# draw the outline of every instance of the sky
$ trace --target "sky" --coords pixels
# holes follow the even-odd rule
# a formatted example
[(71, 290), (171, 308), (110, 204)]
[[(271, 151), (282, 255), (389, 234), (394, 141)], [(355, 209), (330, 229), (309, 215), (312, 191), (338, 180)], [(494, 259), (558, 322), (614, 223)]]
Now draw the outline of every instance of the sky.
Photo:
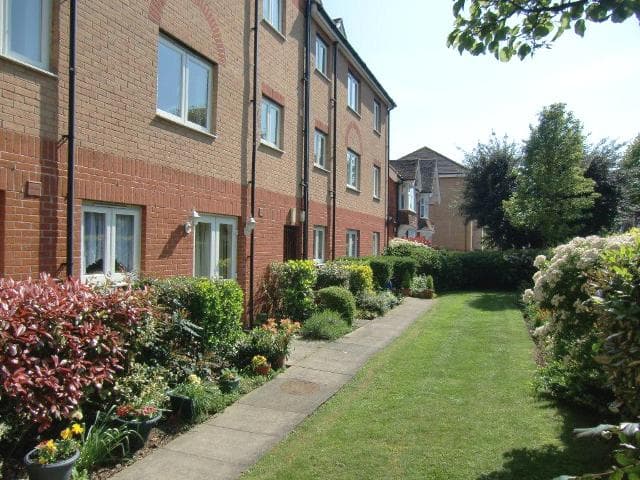
[(398, 158), (425, 145), (457, 161), (463, 161), (465, 152), (469, 152), (480, 142), (487, 142), (494, 131), (498, 136), (507, 135), (517, 143), (528, 138), (530, 124), (537, 123), (538, 114), (544, 106), (561, 101), (582, 121), (591, 144), (605, 137), (625, 143), (640, 133), (640, 26), (634, 17), (621, 24), (588, 24), (584, 39), (567, 30), (550, 50), (542, 50), (523, 62), (516, 58), (503, 64), (490, 55), (475, 57), (446, 47), (446, 38), (453, 25), (452, 0), (323, 0), (324, 7), (333, 18), (342, 16), (349, 41), (398, 105), (391, 113), (391, 159)]

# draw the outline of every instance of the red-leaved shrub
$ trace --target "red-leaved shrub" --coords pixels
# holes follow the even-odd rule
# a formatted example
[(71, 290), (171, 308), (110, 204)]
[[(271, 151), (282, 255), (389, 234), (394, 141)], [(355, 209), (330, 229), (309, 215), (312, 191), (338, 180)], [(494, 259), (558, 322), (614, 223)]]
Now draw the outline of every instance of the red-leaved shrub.
[(40, 432), (49, 427), (53, 420), (69, 416), (78, 406), (86, 390), (90, 387), (100, 389), (105, 382), (112, 382), (125, 357), (126, 339), (149, 311), (148, 292), (129, 289), (116, 289), (102, 293), (74, 279), (59, 282), (44, 274), (37, 280), (16, 281), (9, 279), (0, 279), (0, 398), (10, 402), (15, 411), (38, 425)]

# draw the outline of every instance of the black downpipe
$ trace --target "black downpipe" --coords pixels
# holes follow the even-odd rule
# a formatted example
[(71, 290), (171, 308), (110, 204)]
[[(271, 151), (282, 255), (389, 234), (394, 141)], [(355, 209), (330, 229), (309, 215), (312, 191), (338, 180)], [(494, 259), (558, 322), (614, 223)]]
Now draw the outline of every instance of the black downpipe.
[(311, 35), (311, 10), (313, 0), (306, 0), (305, 15), (305, 55), (304, 78), (304, 119), (303, 158), (303, 209), (304, 213), (303, 228), (303, 259), (308, 259), (309, 194), (309, 135), (310, 113), (310, 57)]
[(68, 112), (68, 133), (67, 137), (68, 143), (67, 190), (67, 198), (66, 213), (67, 217), (66, 268), (67, 277), (72, 277), (74, 268), (73, 248), (74, 240), (74, 199), (75, 195), (74, 182), (75, 160), (75, 99), (76, 93), (75, 89), (76, 71), (76, 33), (77, 21), (76, 0), (69, 0), (69, 71)]
[[(253, 99), (252, 110), (252, 136), (251, 181), (251, 192), (250, 217), (255, 219), (255, 212), (256, 172), (256, 163), (258, 143), (257, 136), (258, 108), (257, 88), (258, 78), (258, 37), (259, 16), (258, 12), (259, 0), (255, 0), (254, 4), (253, 49), (253, 56), (252, 95)], [(253, 324), (255, 315), (254, 311), (255, 307), (254, 292), (254, 280), (255, 234), (255, 230), (252, 230), (250, 235), (249, 284), (249, 317), (252, 326)]]
[[(385, 193), (385, 210), (386, 214), (385, 223), (385, 246), (388, 246), (389, 240), (389, 233), (390, 221), (389, 221), (392, 217), (389, 211), (389, 193), (388, 189), (389, 187), (390, 165), (390, 116), (391, 110), (387, 109), (386, 137), (386, 170), (385, 185), (384, 189)], [(395, 218), (395, 214), (393, 217)]]
[(332, 198), (332, 253), (331, 257), (334, 261), (336, 257), (336, 223), (337, 201), (337, 80), (337, 68), (338, 46), (338, 42), (333, 42), (333, 97), (332, 101), (333, 111), (332, 142), (332, 155), (333, 159), (332, 172), (332, 190), (331, 194)]

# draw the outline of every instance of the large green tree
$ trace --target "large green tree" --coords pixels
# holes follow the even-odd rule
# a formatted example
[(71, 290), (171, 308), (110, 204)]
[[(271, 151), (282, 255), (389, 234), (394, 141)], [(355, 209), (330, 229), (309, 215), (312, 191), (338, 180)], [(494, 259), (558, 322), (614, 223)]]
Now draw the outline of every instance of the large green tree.
[(487, 143), (480, 143), (470, 152), (465, 155), (465, 162), (468, 168), (464, 183), (463, 199), (460, 205), (460, 211), (467, 221), (476, 220), (485, 230), (484, 241), (490, 246), (500, 248), (517, 248), (527, 246), (535, 246), (539, 241), (539, 236), (527, 229), (514, 227), (506, 217), (503, 206), (503, 202), (511, 197), (515, 190), (517, 175), (517, 168), (521, 159), (520, 147), (506, 137), (498, 138), (494, 134)]
[(585, 138), (581, 122), (566, 108), (565, 104), (558, 103), (545, 107), (539, 115), (538, 125), (531, 127), (530, 136), (525, 143), (523, 159), (514, 194), (504, 205), (508, 220), (516, 226), (540, 232), (545, 245), (550, 246), (555, 245), (579, 233), (590, 216), (595, 200), (598, 196), (594, 191), (594, 181), (585, 177)]
[(607, 140), (603, 140), (588, 150), (586, 157), (586, 164), (585, 177), (594, 180), (594, 190), (599, 196), (595, 200), (590, 217), (585, 220), (579, 233), (583, 236), (608, 232), (614, 228), (621, 194), (617, 169), (621, 156), (622, 144)]
[(455, 22), (454, 28), (448, 37), (447, 45), (458, 49), (460, 53), (467, 51), (475, 56), (489, 52), (504, 62), (516, 55), (523, 59), (540, 48), (547, 48), (567, 30), (572, 30), (580, 36), (584, 36), (587, 22), (622, 22), (634, 15), (640, 22), (640, 0), (453, 0), (453, 11)]
[(621, 196), (618, 212), (618, 222), (620, 228), (625, 229), (640, 225), (640, 134), (629, 145), (625, 153), (618, 172), (620, 182)]

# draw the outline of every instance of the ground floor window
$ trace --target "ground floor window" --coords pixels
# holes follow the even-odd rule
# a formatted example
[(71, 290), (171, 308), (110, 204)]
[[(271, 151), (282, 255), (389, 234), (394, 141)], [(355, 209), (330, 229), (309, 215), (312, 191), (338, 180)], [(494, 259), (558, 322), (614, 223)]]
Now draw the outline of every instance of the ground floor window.
[(83, 205), (82, 210), (81, 240), (82, 274), (83, 280), (101, 281), (108, 277), (115, 281), (123, 281), (126, 275), (138, 271), (140, 266), (140, 209), (136, 207), (130, 207), (118, 205)]
[(318, 263), (323, 263), (325, 259), (325, 245), (326, 231), (325, 227), (321, 226), (314, 226), (313, 249), (314, 261)]
[(375, 257), (376, 256), (380, 254), (380, 233), (378, 232), (373, 232), (372, 239), (372, 253)]
[(194, 231), (194, 276), (199, 277), (229, 279), (236, 277), (236, 236), (237, 220), (233, 218), (202, 215), (196, 220)]
[(346, 235), (346, 257), (359, 257), (359, 232), (356, 230), (347, 230)]

